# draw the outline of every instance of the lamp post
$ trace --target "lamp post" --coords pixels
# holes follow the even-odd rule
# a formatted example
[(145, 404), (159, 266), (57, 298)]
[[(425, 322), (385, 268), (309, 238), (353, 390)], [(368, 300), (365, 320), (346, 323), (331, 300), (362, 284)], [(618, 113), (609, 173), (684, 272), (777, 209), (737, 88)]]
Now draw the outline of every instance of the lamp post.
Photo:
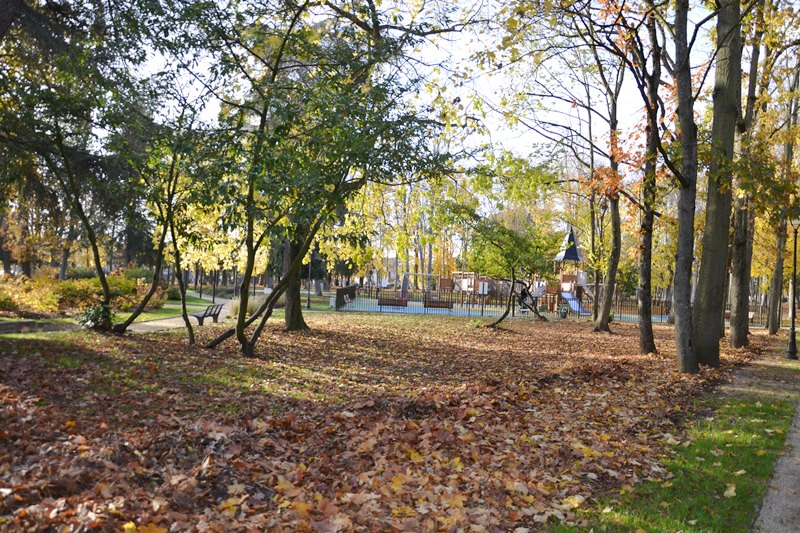
[(787, 349), (787, 359), (798, 359), (797, 353), (795, 325), (796, 311), (796, 296), (797, 266), (797, 241), (798, 229), (800, 229), (800, 217), (794, 216), (791, 220), (793, 231), (793, 247), (792, 282), (790, 308), (790, 331), (788, 348)]

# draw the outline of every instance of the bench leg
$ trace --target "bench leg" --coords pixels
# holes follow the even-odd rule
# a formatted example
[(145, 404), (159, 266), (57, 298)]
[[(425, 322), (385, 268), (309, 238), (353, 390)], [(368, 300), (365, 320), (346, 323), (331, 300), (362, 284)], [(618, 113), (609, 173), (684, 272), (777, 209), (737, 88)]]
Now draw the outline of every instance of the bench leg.
[(204, 321), (204, 317), (197, 317), (199, 327), (200, 326), (202, 326)]
[(212, 317), (213, 323), (218, 323), (218, 315), (213, 315)]

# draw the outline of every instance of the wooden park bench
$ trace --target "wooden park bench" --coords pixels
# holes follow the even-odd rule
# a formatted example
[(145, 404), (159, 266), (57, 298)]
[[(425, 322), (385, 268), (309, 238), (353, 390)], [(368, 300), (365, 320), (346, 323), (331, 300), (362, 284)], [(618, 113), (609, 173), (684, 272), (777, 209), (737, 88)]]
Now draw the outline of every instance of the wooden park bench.
[[(755, 314), (753, 311), (749, 311), (751, 312), (748, 312), (748, 320), (751, 325), (754, 322)], [(724, 315), (726, 320), (730, 320), (731, 318), (731, 311), (726, 309)]]
[(448, 300), (442, 300), (430, 298), (425, 298), (423, 301), (425, 308), (429, 308), (452, 309), (453, 307), (453, 302)]
[(204, 310), (189, 314), (194, 317), (198, 320), (198, 323), (201, 327), (206, 317), (212, 317), (213, 322), (216, 323), (218, 322), (218, 318), (222, 310), (223, 306), (222, 304), (213, 305), (209, 306)]
[(407, 307), (408, 303), (408, 299), (383, 297), (378, 297), (378, 305), (381, 307), (385, 306), (396, 307)]

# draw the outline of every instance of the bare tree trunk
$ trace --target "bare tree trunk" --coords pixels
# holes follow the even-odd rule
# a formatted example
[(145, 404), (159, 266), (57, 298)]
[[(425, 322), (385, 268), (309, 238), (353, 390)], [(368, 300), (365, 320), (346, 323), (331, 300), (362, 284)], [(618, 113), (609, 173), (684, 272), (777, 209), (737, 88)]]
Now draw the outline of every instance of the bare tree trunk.
[[(612, 236), (612, 241), (611, 254), (603, 290), (602, 303), (595, 326), (595, 331), (601, 331), (610, 332), (609, 320), (612, 306), (619, 261), (621, 253), (621, 224), (619, 206), (619, 197), (609, 198), (609, 209), (611, 218)], [(597, 299), (597, 293), (594, 298)]]
[[(639, 325), (639, 346), (641, 354), (656, 353), (656, 349), (652, 326), (652, 246), (654, 217), (653, 210), (653, 204), (649, 202), (644, 202), (644, 209), (642, 215), (640, 250), (639, 273), (639, 284), (637, 290)], [(653, 181), (651, 189), (646, 183), (644, 189), (655, 197), (655, 184)]]
[[(598, 271), (596, 264), (598, 258), (596, 238), (597, 230), (596, 199), (597, 194), (595, 190), (592, 190), (589, 203), (590, 213), (591, 232), (590, 237), (590, 247), (592, 256), (593, 290), (592, 319), (596, 323), (595, 330), (598, 330), (598, 316), (599, 312), (598, 295), (599, 282), (598, 281)], [(589, 118), (589, 138), (592, 139), (592, 122)], [(593, 172), (593, 164), (590, 168)], [(591, 118), (591, 113), (588, 114)]]
[(188, 342), (192, 346), (195, 342), (195, 337), (192, 325), (188, 313), (186, 303), (186, 294), (187, 286), (185, 274), (182, 268), (180, 251), (174, 225), (174, 220), (170, 219), (169, 224), (173, 247), (173, 253), (178, 284), (181, 297), (181, 315), (187, 330)]
[(506, 308), (502, 316), (500, 316), (497, 320), (486, 326), (486, 327), (491, 328), (497, 328), (501, 322), (502, 322), (507, 318), (510, 313), (513, 301), (514, 290), (513, 289), (516, 282), (515, 271), (512, 267), (511, 272), (511, 288), (509, 291)]
[(693, 256), (697, 169), (697, 131), (694, 119), (693, 92), (691, 76), (690, 53), (688, 46), (688, 30), (687, 26), (689, 6), (689, 0), (677, 0), (675, 8), (675, 70), (678, 100), (678, 114), (682, 152), (682, 159), (679, 180), (681, 185), (678, 208), (678, 238), (676, 254), (675, 281), (675, 333), (679, 372), (696, 373), (699, 369), (694, 350), (693, 341), (691, 295), (691, 283)]
[(734, 229), (732, 243), (731, 274), (731, 296), (730, 345), (735, 348), (743, 347), (747, 344), (748, 340), (750, 271), (748, 267), (749, 263), (747, 256), (750, 248), (748, 244), (750, 213), (748, 209), (748, 198), (739, 198), (737, 202), (737, 207), (734, 213)]
[[(284, 247), (284, 271), (283, 275), (287, 280), (287, 287), (284, 294), (285, 298), (285, 331), (296, 331), (309, 329), (304, 319), (302, 311), (302, 303), (300, 269), (290, 267), (295, 263), (302, 246), (302, 240), (294, 239), (286, 239)], [(305, 228), (298, 228), (296, 234), (302, 236), (305, 232)]]
[(784, 218), (777, 229), (777, 243), (776, 247), (777, 251), (775, 267), (774, 268), (770, 287), (768, 307), (768, 322), (767, 320), (768, 331), (770, 335), (776, 335), (781, 326), (780, 305), (783, 293), (783, 283), (784, 255), (787, 239), (787, 224)]
[(124, 333), (127, 329), (144, 310), (146, 306), (158, 289), (158, 285), (161, 277), (161, 271), (163, 263), (163, 255), (168, 227), (168, 223), (164, 222), (162, 231), (159, 240), (157, 251), (156, 262), (154, 267), (153, 276), (150, 287), (145, 295), (128, 318), (123, 322), (114, 326), (113, 331), (116, 333)]
[[(750, 197), (748, 192), (741, 196), (737, 196), (734, 213), (734, 230), (732, 252), (732, 282), (730, 341), (732, 347), (741, 347), (747, 344), (747, 336), (749, 332), (749, 319), (750, 283), (752, 260), (752, 238), (754, 229), (755, 217), (749, 210)], [(755, 29), (751, 46), (752, 51), (749, 70), (747, 95), (744, 116), (739, 128), (739, 138), (743, 148), (743, 157), (747, 157), (750, 147), (751, 131), (757, 109), (756, 105), (761, 44), (764, 31), (764, 0), (759, 0), (756, 7)], [(766, 90), (764, 84), (768, 77), (762, 76), (762, 91)], [(765, 65), (771, 65), (768, 60)]]
[(64, 245), (61, 250), (61, 257), (59, 266), (59, 270), (58, 279), (62, 281), (66, 279), (68, 270), (70, 253), (71, 251), (69, 245)]
[(0, 42), (5, 37), (11, 26), (17, 17), (23, 4), (23, 0), (6, 0), (0, 4)]
[(2, 257), (2, 262), (4, 274), (9, 276), (11, 275), (12, 267), (11, 255), (8, 251), (4, 249), (0, 249), (0, 257)]
[(723, 307), (725, 276), (720, 274), (727, 271), (728, 257), (728, 245), (731, 209), (732, 167), (735, 136), (740, 115), (741, 99), (741, 71), (740, 0), (721, 0), (717, 18), (717, 57), (713, 95), (712, 157), (708, 180), (708, 191), (705, 228), (703, 234), (703, 248), (696, 294), (694, 317), (694, 337), (696, 357), (699, 363), (714, 366), (719, 366), (719, 340), (724, 330)]

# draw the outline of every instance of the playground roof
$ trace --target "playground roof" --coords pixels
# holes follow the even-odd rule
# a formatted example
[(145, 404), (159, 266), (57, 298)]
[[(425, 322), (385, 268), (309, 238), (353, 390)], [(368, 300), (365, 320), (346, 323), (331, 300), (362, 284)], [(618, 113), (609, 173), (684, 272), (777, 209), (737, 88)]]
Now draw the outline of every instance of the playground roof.
[(578, 246), (576, 238), (572, 227), (571, 226), (567, 235), (566, 235), (560, 252), (555, 256), (554, 261), (568, 261), (583, 262), (584, 260), (583, 256)]

